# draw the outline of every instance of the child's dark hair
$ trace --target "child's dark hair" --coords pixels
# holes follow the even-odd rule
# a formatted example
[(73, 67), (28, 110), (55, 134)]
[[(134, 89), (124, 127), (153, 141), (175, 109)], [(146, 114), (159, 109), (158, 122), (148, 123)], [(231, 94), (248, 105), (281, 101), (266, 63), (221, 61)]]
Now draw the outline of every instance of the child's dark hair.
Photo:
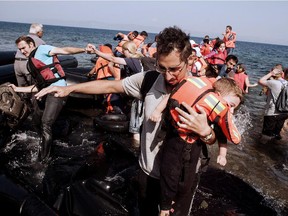
[(236, 66), (239, 66), (240, 69), (242, 69), (242, 71), (246, 71), (246, 66), (242, 63), (240, 63)]

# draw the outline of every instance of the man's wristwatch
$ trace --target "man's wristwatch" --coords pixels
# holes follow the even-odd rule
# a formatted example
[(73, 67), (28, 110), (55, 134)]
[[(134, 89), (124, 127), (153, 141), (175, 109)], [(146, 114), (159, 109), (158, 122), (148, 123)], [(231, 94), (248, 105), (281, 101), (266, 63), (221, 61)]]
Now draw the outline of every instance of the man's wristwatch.
[(212, 131), (214, 130), (211, 129), (211, 132), (207, 135), (203, 137), (200, 137), (200, 139), (204, 142), (209, 142), (209, 141), (212, 137), (213, 136), (213, 132)]

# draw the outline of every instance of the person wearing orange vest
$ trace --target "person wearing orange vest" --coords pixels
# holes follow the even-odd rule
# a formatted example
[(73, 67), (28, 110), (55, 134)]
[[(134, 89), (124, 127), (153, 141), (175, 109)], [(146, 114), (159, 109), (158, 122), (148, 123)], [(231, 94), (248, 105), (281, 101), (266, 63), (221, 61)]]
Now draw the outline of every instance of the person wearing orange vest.
[(209, 54), (212, 50), (210, 43), (210, 40), (208, 39), (203, 39), (203, 43), (200, 44), (200, 51), (203, 57), (204, 56), (205, 56)]
[(223, 41), (225, 42), (226, 46), (227, 53), (228, 55), (232, 53), (233, 53), (234, 49), (235, 49), (236, 37), (236, 32), (232, 31), (232, 27), (229, 25), (227, 25), (226, 28), (225, 32), (221, 35), (223, 35)]
[[(121, 72), (119, 64), (115, 64), (114, 62), (109, 61), (104, 58), (100, 56), (98, 56), (95, 65), (87, 75), (89, 77), (95, 77), (95, 80), (120, 80), (121, 78)], [(103, 94), (103, 95), (99, 97), (103, 97), (102, 100), (103, 100), (102, 104), (104, 104), (106, 109), (106, 113), (113, 113), (122, 112), (124, 106), (122, 101), (122, 97), (118, 94)], [(99, 50), (100, 52), (109, 54), (114, 56), (112, 50), (112, 45), (110, 44), (99, 45)]]
[[(142, 53), (138, 52), (135, 43), (131, 41), (127, 42), (125, 42), (122, 47), (123, 48), (124, 58), (120, 57), (116, 57), (111, 54), (107, 53), (104, 53), (96, 49), (95, 48), (95, 53), (99, 56), (107, 60), (120, 65), (124, 65), (127, 72), (127, 76), (129, 76), (138, 73), (143, 72), (143, 66), (141, 62), (140, 58), (143, 57)], [(131, 115), (129, 128), (129, 132), (133, 134), (133, 143), (135, 147), (139, 147), (140, 139), (140, 127), (142, 123), (142, 116), (140, 116), (140, 109), (142, 106), (142, 101), (140, 100), (134, 99), (131, 106)]]
[(138, 35), (139, 34), (138, 31), (133, 31), (132, 33), (132, 31), (127, 34), (127, 35), (120, 32), (114, 37), (114, 40), (120, 40), (120, 41), (116, 47), (115, 46), (114, 55), (117, 57), (124, 57), (123, 51), (122, 48), (123, 44), (128, 41), (133, 41)]
[[(181, 104), (184, 102), (193, 108), (197, 112), (202, 108), (207, 114), (208, 121), (213, 124), (219, 130), (217, 134), (219, 149), (219, 154), (216, 162), (223, 166), (226, 166), (227, 142), (226, 138), (235, 144), (239, 144), (241, 140), (241, 136), (233, 122), (232, 117), (234, 110), (240, 103), (243, 97), (242, 91), (237, 85), (234, 80), (227, 78), (223, 78), (214, 82), (205, 77), (187, 77), (180, 82), (172, 91), (171, 96), (167, 95), (159, 104), (150, 117), (150, 120), (156, 122), (160, 120), (159, 116), (166, 107), (168, 101), (169, 116), (172, 121), (168, 130), (166, 138), (163, 145), (163, 152), (160, 171), (161, 197), (160, 207), (161, 211), (160, 215), (170, 215), (170, 212), (173, 212), (172, 205), (178, 191), (179, 180), (183, 168), (185, 174), (186, 164), (185, 160), (189, 161), (193, 159), (185, 151), (190, 152), (193, 145), (201, 145), (202, 142), (209, 138), (209, 136), (204, 138), (198, 136), (183, 128), (179, 127), (182, 119), (176, 111), (175, 107), (182, 108)], [(186, 172), (185, 178), (192, 173)], [(179, 137), (171, 135), (177, 133)]]
[[(109, 61), (99, 56), (96, 61), (95, 65), (87, 75), (89, 77), (93, 77), (94, 75), (96, 80), (103, 79), (111, 79), (120, 80), (121, 76), (121, 73), (119, 65)], [(108, 53), (112, 55), (113, 55), (112, 48), (111, 44), (105, 44), (99, 46), (99, 50), (104, 53)]]
[(191, 65), (189, 65), (189, 69), (188, 69), (192, 74), (194, 76), (204, 76), (206, 71), (207, 65), (206, 61), (204, 60), (202, 56), (198, 57), (197, 55), (197, 51), (194, 49), (192, 49), (192, 52), (190, 57), (191, 59)]
[[(113, 80), (114, 81), (101, 80), (82, 83), (68, 86), (68, 87), (50, 87), (43, 90), (36, 95), (37, 100), (47, 94), (52, 93), (58, 97), (64, 97), (68, 95), (72, 92), (91, 94), (116, 93), (122, 93), (140, 99), (144, 99), (144, 119), (141, 131), (139, 162), (140, 169), (136, 178), (138, 187), (137, 188), (139, 212), (141, 216), (159, 216), (160, 190), (160, 169), (161, 163), (160, 159), (163, 154), (163, 140), (165, 136), (165, 128), (161, 127), (162, 123), (156, 123), (149, 120), (149, 117), (161, 100), (165, 94), (169, 93), (182, 79), (188, 75), (187, 67), (192, 48), (187, 34), (177, 26), (168, 27), (161, 31), (157, 40), (157, 55), (156, 72), (160, 73), (156, 80), (152, 86), (144, 96), (141, 90), (147, 74), (149, 76), (149, 71), (133, 75), (125, 78), (119, 81)], [(173, 206), (175, 215), (189, 215), (191, 211), (191, 207), (194, 189), (193, 189), (197, 182), (197, 178), (200, 177), (200, 173), (195, 173), (202, 146), (194, 145), (190, 145), (195, 151), (191, 152), (191, 157), (195, 159), (189, 166), (192, 176), (188, 179), (185, 178), (185, 183), (194, 183), (189, 189), (179, 191), (178, 195)], [(200, 108), (201, 113), (197, 113), (190, 107), (183, 103), (187, 111), (176, 108), (182, 117), (181, 127), (188, 129), (207, 139), (207, 143), (212, 143), (216, 140), (214, 131), (208, 124), (206, 114), (204, 110)], [(212, 137), (210, 133), (212, 129)], [(93, 45), (88, 46), (93, 48)], [(152, 80), (148, 79), (149, 83)]]
[(257, 83), (252, 84), (250, 83), (248, 74), (246, 72), (246, 68), (244, 64), (242, 63), (238, 63), (236, 71), (233, 77), (236, 82), (241, 89), (242, 89), (243, 93), (246, 93), (246, 95), (249, 91), (249, 87), (254, 87), (258, 85)]
[(219, 66), (220, 70), (221, 69), (223, 65), (224, 66), (226, 58), (227, 58), (227, 53), (225, 43), (223, 40), (218, 40), (215, 44), (213, 50), (208, 54), (203, 57), (203, 58), (207, 60), (210, 64)]

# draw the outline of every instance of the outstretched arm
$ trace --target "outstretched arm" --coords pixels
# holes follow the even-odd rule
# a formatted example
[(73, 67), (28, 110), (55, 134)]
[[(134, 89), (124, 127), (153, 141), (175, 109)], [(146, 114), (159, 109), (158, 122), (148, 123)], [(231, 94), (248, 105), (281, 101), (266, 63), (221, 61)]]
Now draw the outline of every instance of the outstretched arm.
[(13, 84), (12, 84), (8, 85), (8, 86), (12, 87), (15, 92), (21, 92), (25, 93), (38, 92), (38, 90), (36, 86), (34, 85), (22, 87), (18, 87)]
[(94, 50), (95, 54), (96, 54), (101, 57), (109, 61), (114, 63), (123, 65), (127, 65), (125, 60), (121, 57), (116, 57), (112, 55), (114, 54), (106, 53), (102, 52), (98, 50), (95, 48)]
[(58, 47), (54, 47), (49, 53), (49, 55), (53, 56), (54, 55), (64, 55), (75, 54), (82, 53), (86, 52), (86, 49), (84, 48), (68, 47), (64, 47), (62, 48)]
[(258, 86), (258, 83), (251, 84), (249, 80), (249, 79), (248, 75), (245, 80), (245, 93), (248, 93), (249, 89), (249, 87), (254, 87)]
[(36, 99), (39, 99), (45, 95), (53, 92), (55, 97), (63, 97), (68, 96), (71, 92), (77, 93), (92, 94), (96, 94), (117, 93), (124, 93), (124, 90), (122, 86), (122, 80), (94, 80), (96, 81), (92, 81), (73, 85), (63, 87), (57, 86), (50, 86), (46, 88), (43, 89), (35, 95)]

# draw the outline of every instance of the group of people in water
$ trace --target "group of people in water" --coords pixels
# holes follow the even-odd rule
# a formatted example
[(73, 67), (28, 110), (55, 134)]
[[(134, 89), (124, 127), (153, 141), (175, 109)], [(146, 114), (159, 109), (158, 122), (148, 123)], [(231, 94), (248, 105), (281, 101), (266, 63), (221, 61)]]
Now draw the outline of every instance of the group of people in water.
[[(39, 160), (45, 162), (49, 158), (51, 146), (53, 142), (51, 129), (70, 93), (99, 94), (106, 94), (110, 97), (119, 97), (122, 93), (136, 99), (132, 102), (129, 131), (134, 134), (133, 138), (139, 141), (137, 146), (140, 148), (139, 161), (140, 170), (138, 174), (138, 199), (140, 215), (162, 216), (173, 215), (177, 216), (189, 215), (193, 198), (201, 172), (201, 151), (205, 152), (206, 145), (213, 145), (217, 140), (219, 147), (218, 163), (223, 166), (227, 163), (226, 158), (228, 141), (238, 145), (241, 141), (241, 136), (233, 121), (233, 113), (241, 103), (245, 94), (249, 92), (249, 87), (253, 87), (258, 84), (250, 84), (244, 63), (238, 63), (238, 57), (233, 55), (236, 39), (236, 35), (231, 26), (227, 26), (222, 39), (216, 38), (211, 41), (207, 35), (199, 45), (191, 40), (189, 35), (176, 26), (165, 28), (156, 36), (154, 42), (148, 44), (144, 42), (148, 34), (144, 31), (139, 34), (136, 30), (128, 34), (118, 33), (114, 39), (120, 41), (114, 51), (109, 44), (101, 45), (98, 50), (94, 44), (87, 44), (86, 48), (66, 47), (61, 48), (47, 45), (40, 39), (43, 26), (39, 24), (32, 24), (29, 35), (20, 37), (15, 41), (18, 49), (15, 64), (15, 69), (18, 85), (9, 85), (17, 92), (25, 92), (33, 95), (33, 123), (41, 136), (39, 148)], [(264, 118), (263, 134), (280, 139), (280, 132), (287, 115), (271, 109), (271, 104), (280, 92), (282, 83), (287, 82), (288, 76), (288, 70), (277, 66), (259, 80), (260, 84), (269, 88), (268, 94), (267, 113)], [(57, 58), (58, 54), (75, 54), (84, 52), (88, 54), (96, 54), (98, 58), (94, 68), (89, 72), (89, 76), (96, 75), (96, 80), (67, 86), (65, 79), (65, 73), (61, 67)], [(24, 62), (16, 72), (16, 61)], [(107, 112), (114, 109), (113, 104), (108, 104)], [(123, 77), (122, 66), (125, 72)]]

